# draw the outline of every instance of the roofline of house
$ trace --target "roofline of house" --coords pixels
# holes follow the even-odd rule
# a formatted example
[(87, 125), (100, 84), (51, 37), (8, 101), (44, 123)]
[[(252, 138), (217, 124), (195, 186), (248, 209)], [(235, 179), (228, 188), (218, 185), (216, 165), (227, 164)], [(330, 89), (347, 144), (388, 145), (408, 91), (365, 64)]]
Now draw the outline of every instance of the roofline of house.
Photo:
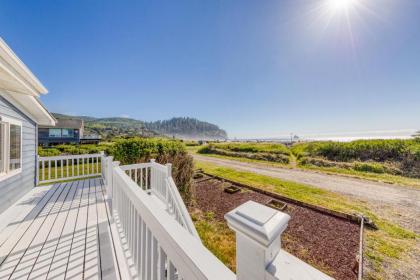
[(19, 58), (0, 36), (0, 68), (7, 73), (7, 78), (12, 81), (23, 87), (15, 90), (8, 88), (2, 90), (2, 95), (12, 103), (19, 109), (30, 117), (39, 125), (55, 125), (56, 120), (48, 111), (44, 106), (39, 99), (39, 96), (48, 93), (48, 91), (29, 69)]

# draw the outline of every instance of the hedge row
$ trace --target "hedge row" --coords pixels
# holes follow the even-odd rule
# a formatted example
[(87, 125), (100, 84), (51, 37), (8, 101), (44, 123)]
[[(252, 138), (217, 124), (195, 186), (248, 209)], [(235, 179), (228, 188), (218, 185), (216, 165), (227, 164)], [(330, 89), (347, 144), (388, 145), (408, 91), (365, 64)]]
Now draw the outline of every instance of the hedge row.
[(319, 157), (323, 157), (329, 160), (342, 162), (361, 161), (375, 161), (379, 162), (392, 161), (402, 162), (409, 154), (420, 156), (420, 144), (415, 140), (395, 140), (360, 140), (349, 142), (334, 142), (330, 141), (326, 142), (313, 142), (296, 144), (292, 148), (293, 153), (299, 157), (304, 156)]
[(272, 143), (245, 143), (234, 142), (230, 143), (212, 143), (211, 146), (216, 149), (224, 150), (241, 153), (266, 153), (277, 154), (290, 155), (290, 150), (286, 146), (282, 144)]
[(274, 162), (278, 162), (286, 164), (289, 163), (289, 156), (282, 154), (277, 153), (257, 152), (237, 152), (215, 148), (214, 146), (210, 145), (202, 148), (198, 150), (199, 153), (206, 154), (214, 154), (226, 156), (246, 158), (251, 159), (260, 160), (264, 160)]

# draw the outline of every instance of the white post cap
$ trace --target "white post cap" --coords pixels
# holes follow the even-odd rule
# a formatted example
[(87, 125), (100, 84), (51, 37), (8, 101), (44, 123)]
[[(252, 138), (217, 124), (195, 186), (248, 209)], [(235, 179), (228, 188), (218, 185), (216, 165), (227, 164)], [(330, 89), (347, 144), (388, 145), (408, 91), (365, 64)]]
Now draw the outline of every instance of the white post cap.
[(248, 201), (226, 214), (225, 218), (232, 229), (243, 234), (256, 241), (260, 244), (265, 247), (269, 246), (274, 240), (278, 238), (287, 227), (290, 217), (289, 215), (276, 210), (253, 201)]

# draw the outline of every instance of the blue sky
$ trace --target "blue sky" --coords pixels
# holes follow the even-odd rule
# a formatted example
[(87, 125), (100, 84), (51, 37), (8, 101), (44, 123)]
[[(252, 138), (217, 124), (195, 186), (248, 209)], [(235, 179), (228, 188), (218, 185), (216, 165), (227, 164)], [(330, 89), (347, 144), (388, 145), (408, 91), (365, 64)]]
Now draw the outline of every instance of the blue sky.
[(420, 8), (420, 1), (408, 0), (357, 0), (357, 5), (349, 8), (348, 16), (342, 11), (333, 12), (325, 7), (326, 0), (247, 1), (243, 0), (196, 1), (12, 1), (0, 2), (0, 17), (1, 35), (51, 92), (42, 99), (50, 111), (103, 117), (108, 116), (125, 116), (145, 120), (166, 119), (175, 116), (189, 116), (215, 123), (227, 130), (231, 137), (272, 137), (294, 133), (300, 134), (347, 133), (354, 131), (420, 129)]

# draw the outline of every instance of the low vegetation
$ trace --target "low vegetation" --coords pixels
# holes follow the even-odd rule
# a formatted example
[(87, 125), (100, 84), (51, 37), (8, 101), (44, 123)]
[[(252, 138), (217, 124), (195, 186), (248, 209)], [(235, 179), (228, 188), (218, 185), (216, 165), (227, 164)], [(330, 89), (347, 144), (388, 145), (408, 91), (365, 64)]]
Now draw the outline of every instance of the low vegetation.
[(193, 171), (193, 159), (187, 152), (184, 144), (180, 141), (154, 138), (153, 138), (132, 138), (128, 139), (121, 139), (116, 141), (111, 150), (111, 155), (122, 164), (131, 164), (143, 162), (146, 162), (153, 158), (160, 164), (172, 163), (172, 174), (176, 184), (185, 198), (189, 201), (191, 194), (190, 188)]
[[(250, 185), (281, 194), (288, 197), (334, 210), (350, 213), (359, 213), (368, 217), (378, 226), (379, 230), (366, 230), (365, 255), (367, 259), (366, 279), (392, 279), (389, 273), (397, 269), (398, 263), (403, 262), (415, 247), (416, 241), (420, 236), (409, 230), (403, 228), (390, 221), (385, 217), (381, 216), (365, 202), (350, 198), (321, 189), (306, 185), (274, 178), (249, 172), (239, 171), (230, 168), (220, 167), (209, 163), (197, 162), (196, 167), (204, 170), (205, 172), (238, 182)], [(208, 248), (217, 255), (227, 251), (230, 256), (231, 246), (227, 245), (223, 246), (219, 243), (210, 245)], [(206, 219), (200, 218), (196, 224), (211, 229), (218, 226), (211, 223), (211, 219)], [(213, 239), (217, 239), (217, 232), (210, 230), (205, 236), (206, 240), (210, 243)], [(228, 266), (231, 262), (231, 259), (226, 260), (221, 258)]]
[(203, 147), (198, 150), (198, 153), (205, 154), (214, 154), (233, 157), (244, 158), (259, 160), (263, 160), (273, 162), (285, 163), (289, 163), (290, 153), (289, 149), (285, 146), (281, 144), (261, 143), (214, 143)]
[(85, 144), (79, 145), (71, 144), (59, 145), (52, 147), (48, 148), (38, 147), (38, 155), (41, 156), (46, 157), (50, 156), (69, 155), (91, 154), (95, 154), (103, 151), (110, 155), (111, 151), (114, 144), (113, 142), (103, 142), (97, 145), (93, 144)]
[(334, 167), (346, 169), (352, 169), (357, 171), (375, 173), (382, 173), (420, 178), (420, 141), (415, 139), (411, 140), (360, 140), (349, 142), (334, 142), (330, 141), (324, 142), (318, 142), (300, 143), (293, 146), (291, 150), (298, 160), (301, 165), (312, 165), (322, 167)]
[(228, 228), (227, 224), (216, 219), (213, 212), (206, 212), (204, 213), (196, 209), (191, 214), (192, 218), (200, 238), (205, 246), (219, 259), (228, 267), (233, 271), (236, 271), (236, 240), (234, 232)]
[(212, 143), (199, 147), (191, 145), (187, 148), (191, 152), (216, 157), (248, 162), (263, 163), (281, 167), (309, 169), (332, 174), (338, 174), (378, 181), (420, 187), (420, 137), (408, 140), (360, 140), (349, 142), (340, 142), (326, 141), (297, 143), (290, 147), (281, 144), (267, 143), (242, 143), (238, 142), (228, 143)]

